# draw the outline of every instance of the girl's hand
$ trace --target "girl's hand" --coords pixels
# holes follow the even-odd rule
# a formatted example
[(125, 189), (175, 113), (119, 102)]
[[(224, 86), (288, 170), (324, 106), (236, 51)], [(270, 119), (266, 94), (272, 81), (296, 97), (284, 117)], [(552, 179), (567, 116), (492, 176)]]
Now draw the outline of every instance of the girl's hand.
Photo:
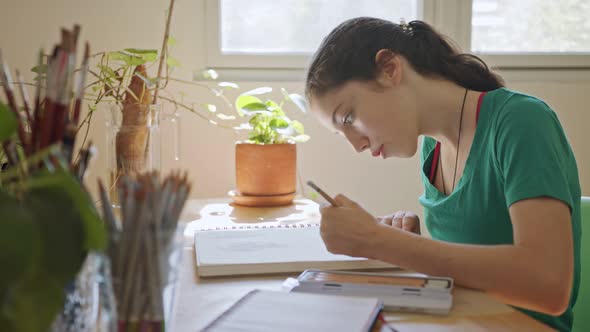
[(420, 235), (421, 234), (420, 227), (420, 221), (418, 216), (414, 213), (410, 211), (398, 211), (393, 214), (386, 216), (378, 217), (377, 220), (381, 223)]
[(383, 226), (370, 214), (357, 203), (342, 195), (336, 195), (335, 200), (339, 206), (337, 207), (330, 206), (322, 207), (320, 210), (322, 216), (320, 230), (322, 238), (329, 252), (336, 254), (341, 254), (358, 257), (366, 257), (370, 258), (374, 256), (374, 250), (372, 244), (376, 234)]

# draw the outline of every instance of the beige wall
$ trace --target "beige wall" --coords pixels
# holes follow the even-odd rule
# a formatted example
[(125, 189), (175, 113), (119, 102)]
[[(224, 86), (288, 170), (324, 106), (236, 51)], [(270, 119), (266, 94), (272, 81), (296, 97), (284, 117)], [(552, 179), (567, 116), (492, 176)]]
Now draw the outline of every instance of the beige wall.
[[(75, 0), (0, 0), (0, 46), (11, 65), (25, 71), (33, 65), (38, 46), (52, 46), (59, 36), (58, 28), (78, 22), (83, 25), (82, 38), (91, 41), (93, 50), (114, 50), (128, 47), (159, 48), (163, 30), (164, 12), (168, 2), (164, 0), (105, 0), (99, 1)], [(332, 193), (343, 192), (360, 202), (376, 214), (402, 209), (420, 210), (417, 199), (421, 191), (418, 175), (418, 159), (381, 161), (366, 155), (356, 155), (343, 139), (322, 128), (308, 116), (297, 115), (313, 140), (299, 146), (299, 171), (304, 179), (314, 179)], [(234, 158), (233, 143), (237, 137), (231, 132), (213, 126), (188, 113), (183, 113), (181, 122), (182, 152), (180, 168), (189, 170), (194, 183), (193, 197), (223, 196), (234, 184)], [(545, 100), (557, 111), (576, 154), (584, 193), (590, 196), (590, 150), (586, 145), (590, 120), (586, 99), (590, 90), (590, 78), (569, 83), (559, 80), (514, 81), (509, 87), (538, 96)], [(179, 43), (173, 53), (183, 62), (183, 78), (190, 79), (192, 70), (204, 67), (203, 0), (177, 0), (172, 31)], [(95, 190), (96, 176), (104, 176), (105, 160), (105, 138), (104, 113), (98, 112), (90, 136), (102, 152), (95, 162), (88, 180), (91, 190)], [(265, 85), (301, 92), (302, 82), (238, 82), (244, 88)], [(184, 90), (189, 98), (202, 101), (208, 100), (208, 93), (191, 88)]]

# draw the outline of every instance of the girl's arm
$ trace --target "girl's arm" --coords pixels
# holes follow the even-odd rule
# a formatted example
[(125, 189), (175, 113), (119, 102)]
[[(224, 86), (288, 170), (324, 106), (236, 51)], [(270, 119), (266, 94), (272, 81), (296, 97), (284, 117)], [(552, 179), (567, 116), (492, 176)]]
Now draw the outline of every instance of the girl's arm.
[(549, 198), (537, 198), (518, 201), (511, 206), (509, 210), (513, 226), (514, 245), (472, 245), (449, 243), (426, 238), (376, 223), (362, 207), (342, 196), (338, 196), (341, 207), (322, 209), (322, 221), (321, 232), (327, 247), (332, 252), (367, 257), (392, 263), (402, 268), (432, 275), (449, 276), (459, 285), (482, 290), (494, 295), (509, 304), (552, 315), (558, 315), (564, 312), (568, 307), (573, 279), (573, 245), (570, 210), (564, 202)]

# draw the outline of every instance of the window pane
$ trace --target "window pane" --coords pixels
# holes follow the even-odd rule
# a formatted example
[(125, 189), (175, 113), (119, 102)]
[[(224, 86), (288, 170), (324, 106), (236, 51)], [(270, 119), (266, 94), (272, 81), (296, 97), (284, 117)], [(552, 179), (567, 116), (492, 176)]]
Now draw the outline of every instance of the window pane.
[(221, 53), (281, 53), (285, 54), (312, 53), (319, 45), (323, 37), (339, 24), (347, 19), (360, 16), (371, 16), (398, 22), (402, 17), (409, 21), (418, 17), (418, 6), (421, 0), (271, 0), (220, 0), (221, 20)]
[(590, 52), (590, 1), (584, 0), (473, 0), (472, 31), (472, 50), (476, 52), (501, 53), (526, 52), (536, 53), (551, 52), (565, 52), (569, 53), (582, 52)]

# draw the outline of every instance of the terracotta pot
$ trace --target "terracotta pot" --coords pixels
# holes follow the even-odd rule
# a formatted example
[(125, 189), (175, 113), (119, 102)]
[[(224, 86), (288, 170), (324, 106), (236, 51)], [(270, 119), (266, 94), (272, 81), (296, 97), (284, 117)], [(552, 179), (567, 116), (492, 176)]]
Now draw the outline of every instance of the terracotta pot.
[(267, 145), (251, 144), (236, 144), (236, 178), (237, 190), (240, 195), (249, 196), (257, 196), (284, 195), (294, 193), (296, 189), (296, 144), (271, 144)]

